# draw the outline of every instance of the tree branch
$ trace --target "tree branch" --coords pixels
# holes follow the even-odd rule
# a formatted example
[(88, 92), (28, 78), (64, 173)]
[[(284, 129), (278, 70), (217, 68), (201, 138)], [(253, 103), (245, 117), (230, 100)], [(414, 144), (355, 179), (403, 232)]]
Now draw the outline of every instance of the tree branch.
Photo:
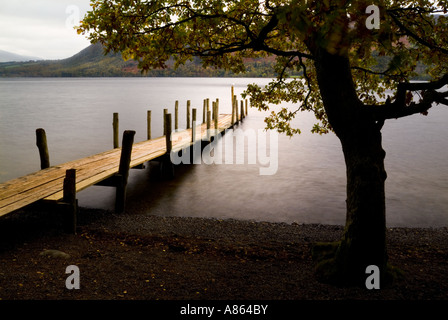
[(308, 108), (308, 100), (312, 91), (311, 82), (311, 81), (308, 75), (306, 66), (305, 65), (303, 62), (302, 57), (299, 57), (299, 61), (301, 66), (303, 70), (303, 74), (305, 79), (306, 79), (308, 88), (308, 92), (303, 104), (307, 110)]
[(257, 35), (250, 29), (250, 25), (230, 15), (222, 13), (206, 14), (196, 11), (190, 7), (185, 5), (180, 4), (167, 7), (161, 8), (147, 16), (148, 17), (158, 12), (175, 7), (182, 8), (188, 11), (191, 15), (183, 19), (170, 23), (161, 26), (146, 28), (141, 31), (134, 31), (133, 34), (140, 35), (149, 34), (178, 26), (197, 18), (206, 20), (213, 19), (219, 19), (226, 20), (236, 25), (242, 26), (245, 30), (247, 37), (239, 41), (221, 45), (216, 48), (194, 48), (190, 47), (184, 51), (200, 57), (211, 57), (229, 53), (234, 53), (250, 49), (256, 51), (264, 51), (278, 56), (289, 57), (299, 57), (314, 60), (312, 55), (299, 51), (286, 51), (270, 47), (264, 42), (268, 37), (269, 33), (273, 31), (277, 26), (279, 21), (275, 13), (270, 15), (263, 13), (255, 13), (267, 17), (272, 17)]
[[(389, 119), (400, 118), (420, 113), (425, 114), (435, 104), (442, 104), (448, 106), (448, 91), (441, 92), (437, 91), (446, 85), (448, 85), (448, 74), (445, 74), (443, 77), (435, 81), (423, 83), (399, 83), (397, 90), (395, 102), (392, 102), (388, 99), (384, 105), (366, 105), (367, 111), (372, 113), (374, 120), (379, 121)], [(412, 92), (416, 92), (421, 91), (421, 98), (419, 102), (412, 102)]]
[(390, 10), (388, 10), (389, 15), (397, 25), (399, 28), (403, 30), (406, 34), (407, 35), (415, 40), (419, 43), (433, 50), (436, 50), (441, 52), (445, 54), (448, 54), (448, 50), (439, 46), (434, 45), (430, 43), (424, 39), (420, 37), (415, 33), (404, 25), (398, 18), (396, 15), (396, 13)]

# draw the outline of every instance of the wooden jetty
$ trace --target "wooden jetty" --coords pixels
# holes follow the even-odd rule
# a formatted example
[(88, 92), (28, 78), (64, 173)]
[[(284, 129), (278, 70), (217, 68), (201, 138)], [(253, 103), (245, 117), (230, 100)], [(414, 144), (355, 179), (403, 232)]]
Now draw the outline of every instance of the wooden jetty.
[(164, 135), (158, 138), (151, 139), (151, 112), (148, 110), (148, 140), (134, 143), (134, 137), (135, 131), (125, 131), (123, 135), (122, 146), (118, 148), (118, 115), (114, 114), (113, 126), (114, 130), (114, 149), (84, 158), (57, 165), (50, 167), (45, 132), (42, 128), (36, 130), (37, 144), (40, 153), (42, 170), (0, 184), (0, 217), (39, 201), (58, 204), (67, 214), (68, 220), (67, 224), (69, 232), (76, 233), (76, 226), (77, 206), (76, 193), (93, 185), (104, 185), (116, 187), (116, 201), (115, 210), (122, 213), (125, 207), (126, 189), (129, 168), (140, 168), (146, 162), (157, 159), (170, 168), (170, 156), (172, 152), (177, 152), (189, 148), (198, 143), (209, 142), (212, 136), (231, 128), (234, 124), (243, 119), (247, 110), (247, 101), (245, 113), (241, 102), (241, 112), (238, 116), (238, 105), (232, 89), (232, 114), (218, 114), (219, 99), (213, 103), (213, 111), (209, 110), (209, 101), (204, 100), (203, 117), (202, 123), (198, 124), (196, 117), (196, 109), (190, 110), (188, 102), (187, 107), (187, 129), (179, 131), (177, 127), (178, 111), (178, 105), (176, 101), (175, 118), (175, 130), (172, 130), (172, 115), (164, 111)]

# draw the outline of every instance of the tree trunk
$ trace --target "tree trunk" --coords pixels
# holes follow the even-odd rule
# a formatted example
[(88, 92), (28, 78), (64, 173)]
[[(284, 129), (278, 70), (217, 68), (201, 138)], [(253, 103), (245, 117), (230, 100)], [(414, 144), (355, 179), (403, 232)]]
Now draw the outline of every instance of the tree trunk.
[(381, 277), (387, 275), (387, 265), (385, 203), (385, 188), (386, 172), (384, 166), (385, 153), (381, 145), (381, 134), (379, 129), (364, 129), (355, 137), (341, 141), (345, 158), (347, 175), (347, 206), (345, 230), (341, 241), (334, 246), (330, 246), (330, 250), (323, 258), (317, 269), (317, 274), (325, 281), (342, 284), (364, 284), (366, 277), (366, 268), (370, 265), (375, 265), (379, 268)]
[(381, 126), (369, 118), (357, 96), (354, 84), (351, 77), (351, 72), (348, 58), (342, 55), (333, 55), (321, 49), (315, 62), (320, 90), (329, 121), (341, 142), (346, 164), (347, 180), (347, 206), (345, 230), (341, 242), (316, 246), (314, 252), (314, 256), (318, 261), (317, 274), (323, 281), (341, 284), (364, 284), (367, 276), (366, 271), (367, 266), (372, 265), (378, 266), (381, 276), (386, 275), (387, 258), (386, 241), (385, 198), (385, 188), (386, 172), (384, 166), (385, 153), (382, 147)]

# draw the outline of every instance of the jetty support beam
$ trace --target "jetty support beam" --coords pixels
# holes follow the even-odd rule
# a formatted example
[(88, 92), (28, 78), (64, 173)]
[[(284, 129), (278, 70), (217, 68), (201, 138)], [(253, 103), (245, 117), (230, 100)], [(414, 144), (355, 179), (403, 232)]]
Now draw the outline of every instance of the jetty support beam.
[(67, 216), (67, 230), (71, 233), (76, 234), (77, 221), (78, 205), (78, 201), (76, 198), (76, 169), (70, 169), (66, 171), (66, 176), (64, 180), (63, 195), (63, 201), (67, 206), (67, 212), (66, 210)]
[(63, 182), (63, 199), (57, 202), (57, 206), (62, 209), (63, 214), (63, 218), (64, 228), (65, 232), (72, 234), (76, 234), (77, 225), (78, 205), (78, 201), (76, 198), (76, 169), (66, 169), (66, 175)]
[(116, 193), (115, 210), (117, 213), (121, 213), (125, 211), (126, 191), (127, 185), (130, 168), (131, 157), (132, 151), (133, 142), (134, 142), (135, 131), (127, 130), (123, 132), (122, 146), (119, 167), (118, 173), (107, 179), (97, 183), (96, 185), (101, 186), (109, 186), (116, 187)]
[(123, 132), (122, 148), (120, 162), (119, 166), (119, 170), (117, 174), (118, 179), (116, 187), (116, 196), (115, 211), (118, 213), (122, 213), (125, 209), (126, 191), (129, 173), (130, 167), (132, 149), (135, 133), (135, 131), (127, 130)]
[(160, 168), (161, 172), (161, 176), (166, 179), (170, 179), (174, 178), (174, 166), (171, 160), (172, 144), (172, 117), (170, 113), (166, 113), (164, 116), (164, 122), (166, 142), (166, 153), (162, 157), (161, 166)]

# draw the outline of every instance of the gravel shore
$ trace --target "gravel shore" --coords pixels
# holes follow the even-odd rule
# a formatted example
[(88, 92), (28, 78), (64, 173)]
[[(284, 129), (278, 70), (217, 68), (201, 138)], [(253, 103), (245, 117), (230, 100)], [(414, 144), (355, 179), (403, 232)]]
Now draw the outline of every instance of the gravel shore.
[[(95, 210), (81, 209), (77, 235), (71, 235), (61, 232), (60, 221), (54, 213), (23, 212), (4, 217), (0, 221), (0, 299), (7, 300), (221, 300), (425, 300), (446, 300), (448, 296), (448, 228), (389, 228), (387, 232), (389, 261), (404, 272), (405, 278), (379, 290), (369, 290), (357, 287), (340, 288), (320, 283), (314, 278), (314, 264), (311, 257), (311, 249), (316, 242), (337, 241), (343, 232), (343, 226), (313, 224), (308, 225), (179, 217), (165, 217), (135, 214), (116, 214)], [(81, 290), (68, 290), (65, 285), (66, 276), (65, 269), (69, 264), (78, 266), (81, 273)], [(40, 254), (46, 250), (57, 250), (67, 255), (49, 256)]]

